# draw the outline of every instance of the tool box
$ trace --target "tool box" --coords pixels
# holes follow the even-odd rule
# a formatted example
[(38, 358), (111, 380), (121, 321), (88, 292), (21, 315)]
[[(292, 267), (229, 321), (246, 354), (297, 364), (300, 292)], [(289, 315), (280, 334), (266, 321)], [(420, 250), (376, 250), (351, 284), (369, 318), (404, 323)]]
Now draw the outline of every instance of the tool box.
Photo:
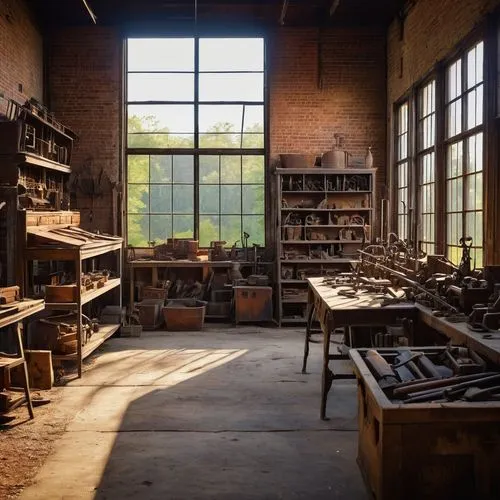
[[(369, 367), (371, 361), (367, 360), (368, 349), (351, 349), (349, 354), (354, 364), (354, 370), (358, 384), (358, 422), (359, 428), (358, 463), (368, 488), (376, 500), (467, 498), (500, 498), (500, 476), (497, 471), (500, 458), (500, 401), (469, 402), (465, 400), (409, 403), (395, 398), (387, 389), (391, 382), (391, 375), (378, 373), (376, 377)], [(427, 360), (442, 359), (446, 352), (447, 347), (412, 347), (408, 351), (424, 353)], [(386, 359), (391, 360), (391, 353), (402, 351), (383, 347), (376, 352)], [(459, 371), (455, 376), (468, 377), (480, 377), (481, 373), (474, 375), (461, 375)], [(443, 379), (435, 377), (429, 377), (433, 384)], [(397, 383), (401, 387), (415, 382)], [(492, 373), (500, 371), (493, 368)]]

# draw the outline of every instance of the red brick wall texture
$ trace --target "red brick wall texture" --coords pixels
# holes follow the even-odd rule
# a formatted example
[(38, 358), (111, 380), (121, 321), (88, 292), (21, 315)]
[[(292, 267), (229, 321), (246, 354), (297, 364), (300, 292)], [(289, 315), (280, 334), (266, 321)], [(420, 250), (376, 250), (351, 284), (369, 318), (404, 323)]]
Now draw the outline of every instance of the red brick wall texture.
[[(0, 2), (0, 92), (7, 98), (12, 98), (21, 103), (32, 96), (42, 101), (43, 95), (43, 46), (42, 37), (31, 14), (24, 1), (12, 1)], [(5, 101), (0, 98), (0, 112), (5, 111)], [(22, 84), (22, 91), (19, 91), (19, 84)]]
[[(121, 41), (114, 29), (95, 26), (81, 28), (75, 28), (62, 30), (52, 36), (49, 47), (50, 95), (50, 106), (58, 118), (78, 135), (72, 162), (72, 168), (75, 173), (84, 177), (91, 175), (96, 178), (102, 169), (113, 183), (119, 182), (120, 154), (121, 75)], [(114, 211), (119, 209), (112, 204), (112, 192), (108, 183), (104, 194), (93, 200), (79, 192), (77, 203), (82, 215), (82, 226), (107, 232), (113, 232)]]
[(388, 77), (388, 104), (390, 105), (404, 94), (414, 83), (420, 79), (439, 61), (448, 56), (451, 50), (480, 23), (484, 20), (486, 14), (490, 12), (500, 4), (499, 0), (418, 0), (409, 13), (405, 22), (403, 39), (400, 38), (400, 28), (398, 20), (393, 22), (388, 31), (388, 48), (387, 55)]

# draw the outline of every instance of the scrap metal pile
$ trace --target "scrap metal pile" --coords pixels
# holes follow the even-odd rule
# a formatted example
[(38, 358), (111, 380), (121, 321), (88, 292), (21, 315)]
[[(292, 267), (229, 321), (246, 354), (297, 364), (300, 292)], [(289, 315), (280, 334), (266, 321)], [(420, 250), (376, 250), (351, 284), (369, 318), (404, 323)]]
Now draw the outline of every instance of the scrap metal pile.
[[(359, 251), (360, 259), (350, 281), (354, 294), (363, 290), (378, 292), (386, 296), (385, 304), (406, 300), (417, 302), (433, 310), (433, 315), (442, 316), (453, 322), (466, 321), (470, 329), (490, 335), (500, 328), (500, 266), (487, 266), (483, 270), (473, 269), (470, 251), (473, 239), (469, 237), (460, 238), (459, 243), (462, 249), (462, 259), (457, 267), (443, 256), (433, 255), (426, 255), (399, 238), (394, 233), (390, 233), (387, 242), (380, 244), (371, 244)], [(335, 278), (327, 277), (325, 283), (337, 285)], [(344, 277), (341, 284), (347, 284)]]
[(394, 403), (400, 403), (404, 404), (433, 402), (438, 403), (458, 401), (500, 401), (500, 371), (487, 371), (487, 366), (484, 360), (468, 348), (459, 347), (416, 348), (386, 349), (378, 350), (372, 349), (360, 351), (367, 366), (388, 398)]

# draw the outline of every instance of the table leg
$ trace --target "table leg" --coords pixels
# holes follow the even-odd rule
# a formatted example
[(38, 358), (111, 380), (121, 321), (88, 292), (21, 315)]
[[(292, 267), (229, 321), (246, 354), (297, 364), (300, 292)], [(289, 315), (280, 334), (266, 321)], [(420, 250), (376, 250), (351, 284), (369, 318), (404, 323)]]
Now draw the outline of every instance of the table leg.
[(158, 285), (158, 269), (157, 267), (153, 267), (152, 270), (152, 285), (153, 287), (157, 287)]
[(333, 319), (331, 314), (327, 313), (328, 318), (325, 318), (323, 329), (323, 363), (322, 378), (321, 391), (322, 389), (321, 401), (320, 416), (322, 420), (327, 420), (326, 415), (326, 408), (328, 393), (331, 387), (333, 380), (333, 372), (329, 369), (330, 349), (330, 344), (331, 334), (334, 328)]
[(130, 283), (130, 287), (129, 294), (130, 292), (129, 303), (129, 313), (131, 316), (134, 310), (134, 269), (131, 265), (130, 268), (130, 277), (129, 275)]
[(18, 322), (16, 327), (18, 350), (19, 355), (23, 358), (23, 370), (24, 374), (23, 381), (23, 386), (25, 394), (26, 403), (27, 405), (30, 418), (33, 419), (34, 415), (33, 409), (29, 387), (29, 378), (27, 366), (22, 341), (22, 336), (20, 327)]
[(315, 310), (314, 303), (308, 303), (307, 308), (308, 308), (307, 317), (305, 336), (304, 353), (303, 358), (302, 373), (304, 374), (306, 373), (307, 363), (309, 352), (309, 345), (311, 333), (313, 319)]

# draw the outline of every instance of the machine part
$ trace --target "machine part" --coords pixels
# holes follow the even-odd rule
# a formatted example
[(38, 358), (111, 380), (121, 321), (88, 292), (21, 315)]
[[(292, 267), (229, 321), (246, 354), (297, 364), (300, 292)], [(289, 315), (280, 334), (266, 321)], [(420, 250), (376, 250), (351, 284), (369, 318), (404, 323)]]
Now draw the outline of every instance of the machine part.
[(466, 390), (463, 396), (463, 398), (467, 401), (473, 402), (478, 401), (485, 401), (492, 400), (500, 401), (500, 386), (495, 386), (484, 389), (480, 389), (476, 387), (472, 387)]
[(434, 363), (426, 356), (422, 354), (419, 358), (418, 362), (419, 366), (424, 374), (428, 377), (436, 378), (437, 377), (441, 377), (441, 374)]
[(416, 378), (421, 379), (425, 379), (426, 377), (418, 367), (414, 361), (415, 358), (423, 354), (421, 353), (413, 353), (408, 349), (403, 349), (398, 356), (398, 364), (397, 368), (405, 366), (411, 371)]
[(396, 377), (394, 372), (389, 364), (376, 350), (368, 350), (366, 353), (365, 361), (378, 381), (381, 388), (386, 389), (398, 384), (398, 380)]
[(469, 237), (462, 237), (459, 239), (459, 243), (462, 249), (462, 255), (461, 260), (458, 267), (458, 271), (459, 275), (463, 278), (469, 276), (471, 272), (471, 262), (470, 251), (472, 244), (472, 237), (468, 236)]
[[(452, 312), (457, 313), (457, 309), (449, 304), (439, 296), (431, 292), (423, 286), (413, 280), (408, 278), (405, 274), (396, 270), (390, 268), (376, 261), (369, 263), (375, 267), (382, 270), (407, 283), (421, 292), (424, 293), (442, 306), (446, 309)], [(373, 258), (373, 255), (363, 250), (357, 250), (363, 256)]]

